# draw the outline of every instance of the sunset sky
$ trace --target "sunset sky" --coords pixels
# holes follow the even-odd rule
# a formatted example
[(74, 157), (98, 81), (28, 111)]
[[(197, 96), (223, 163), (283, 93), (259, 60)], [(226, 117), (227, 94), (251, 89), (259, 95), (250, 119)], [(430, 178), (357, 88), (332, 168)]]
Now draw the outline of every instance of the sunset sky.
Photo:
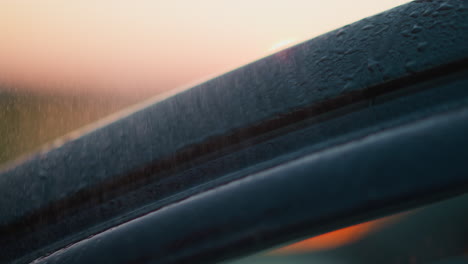
[(306, 40), (326, 32), (409, 1), (405, 0), (329, 0), (325, 1), (303, 0), (276, 1), (272, 0), (241, 0), (233, 1), (211, 0), (184, 1), (176, 0), (161, 1), (147, 0), (83, 0), (75, 1), (53, 0), (1, 0), (0, 5), (0, 83), (13, 83), (17, 87), (39, 91), (94, 93), (142, 97), (155, 94), (219, 74), (264, 56), (292, 44)]

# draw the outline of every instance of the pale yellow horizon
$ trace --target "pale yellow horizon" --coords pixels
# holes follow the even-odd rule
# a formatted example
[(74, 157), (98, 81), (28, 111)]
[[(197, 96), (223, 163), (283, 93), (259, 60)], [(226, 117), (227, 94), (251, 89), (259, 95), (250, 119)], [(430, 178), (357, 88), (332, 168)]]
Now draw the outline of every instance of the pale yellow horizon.
[(298, 0), (277, 1), (271, 0), (243, 0), (231, 1), (209, 0), (187, 1), (170, 0), (166, 1), (94, 0), (65, 1), (60, 0), (2, 0), (0, 4), (0, 82), (35, 91), (70, 92), (105, 94), (140, 97), (157, 94), (214, 74), (218, 74), (242, 65), (292, 44), (301, 42), (366, 17), (373, 15), (409, 1), (405, 0), (357, 0), (353, 1), (333, 0), (324, 1)]

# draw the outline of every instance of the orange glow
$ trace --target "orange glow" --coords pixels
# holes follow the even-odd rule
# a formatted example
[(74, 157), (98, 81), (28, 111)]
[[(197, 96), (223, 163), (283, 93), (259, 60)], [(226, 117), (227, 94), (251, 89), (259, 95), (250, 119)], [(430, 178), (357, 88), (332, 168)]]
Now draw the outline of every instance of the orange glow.
[(403, 214), (397, 215), (355, 225), (313, 237), (273, 251), (271, 254), (290, 254), (299, 253), (322, 250), (332, 249), (348, 245), (361, 239), (370, 233), (383, 227), (399, 219)]
[(369, 222), (341, 229), (311, 238), (276, 250), (274, 253), (279, 254), (286, 254), (320, 250), (337, 248), (353, 242), (360, 239), (367, 234), (376, 227), (377, 223)]

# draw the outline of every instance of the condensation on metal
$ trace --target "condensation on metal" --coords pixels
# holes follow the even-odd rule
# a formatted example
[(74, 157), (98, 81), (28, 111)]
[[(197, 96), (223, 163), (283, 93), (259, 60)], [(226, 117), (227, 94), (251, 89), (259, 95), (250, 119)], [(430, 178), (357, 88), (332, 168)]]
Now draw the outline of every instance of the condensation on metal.
[[(0, 241), (0, 260), (28, 253), (33, 248), (42, 247), (89, 228), (97, 222), (105, 221), (120, 215), (118, 199), (115, 204), (89, 209), (94, 219), (85, 218), (86, 209), (75, 214), (72, 207), (85, 200), (101, 202), (108, 193), (85, 193), (108, 183), (113, 192), (113, 181), (120, 181), (119, 190), (129, 197), (138, 196), (139, 188), (131, 189), (134, 181), (138, 180), (145, 184), (154, 184), (157, 188), (149, 190), (145, 202), (164, 198), (159, 193), (168, 196), (222, 176), (226, 172), (221, 170), (215, 174), (201, 172), (182, 181), (173, 182), (169, 176), (165, 178), (156, 171), (147, 170), (147, 166), (161, 161), (171, 169), (190, 167), (200, 158), (213, 159), (219, 154), (217, 147), (222, 147), (228, 152), (232, 149), (228, 141), (242, 144), (242, 140), (264, 136), (269, 128), (280, 129), (291, 112), (306, 119), (314, 111), (328, 114), (346, 103), (353, 104), (374, 103), (374, 88), (385, 86), (391, 90), (394, 81), (405, 79), (431, 79), (432, 74), (446, 75), (435, 69), (449, 65), (448, 74), (466, 68), (468, 56), (468, 14), (466, 1), (456, 0), (436, 1), (416, 1), (331, 32), (253, 63), (129, 114), (121, 119), (64, 143), (58, 147), (38, 154), (0, 173), (0, 231), (19, 230), (23, 236), (20, 243), (11, 246), (10, 240)], [(429, 97), (432, 102), (420, 108), (429, 113), (438, 98), (449, 98), (440, 101), (463, 100), (467, 96), (459, 86), (445, 90), (439, 90), (417, 101), (423, 105)], [(353, 120), (350, 116), (345, 123), (356, 130), (361, 126), (388, 120), (389, 113), (398, 113), (398, 119), (404, 115), (403, 104), (394, 104), (383, 119), (373, 120), (375, 107), (362, 123), (348, 124)], [(341, 122), (341, 127), (335, 124), (331, 133), (304, 138), (304, 143), (324, 141), (337, 136), (344, 126)], [(144, 203), (137, 199), (129, 199), (125, 213), (140, 208)], [(240, 157), (256, 162), (258, 152)], [(51, 241), (38, 234), (42, 231), (48, 232), (45, 226), (54, 231), (47, 234)], [(258, 130), (258, 125), (272, 121), (281, 120)], [(190, 149), (180, 157), (174, 154)], [(70, 206), (71, 212), (63, 210), (62, 206)], [(221, 138), (221, 143), (213, 143), (215, 138)], [(24, 226), (29, 227), (31, 232), (25, 232)], [(379, 109), (384, 116), (385, 106)], [(14, 231), (10, 239), (18, 237)], [(415, 109), (406, 105), (408, 112)], [(312, 107), (313, 111), (300, 111)], [(22, 221), (28, 216), (30, 223)], [(263, 158), (274, 158), (265, 154)], [(52, 229), (55, 224), (60, 230)], [(63, 213), (66, 219), (59, 218)]]
[(439, 115), (401, 127), (370, 136), (363, 139), (315, 153), (206, 192), (144, 216), (75, 244), (35, 263), (184, 263), (208, 263), (262, 249), (285, 241), (303, 236), (305, 231), (310, 235), (324, 232), (342, 225), (369, 218), (376, 210), (385, 215), (393, 210), (406, 208), (409, 202), (423, 202), (446, 195), (452, 195), (468, 187), (466, 159), (468, 155), (468, 140), (466, 136), (468, 129), (468, 108)]

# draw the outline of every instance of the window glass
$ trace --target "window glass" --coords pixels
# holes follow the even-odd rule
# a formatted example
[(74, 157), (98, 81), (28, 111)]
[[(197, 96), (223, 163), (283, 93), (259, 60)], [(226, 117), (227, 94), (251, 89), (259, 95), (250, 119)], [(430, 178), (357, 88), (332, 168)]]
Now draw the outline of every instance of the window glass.
[(21, 155), (36, 150), (43, 144), (130, 105), (165, 92), (186, 87), (310, 38), (406, 2), (408, 0), (330, 0), (326, 1), (292, 0), (285, 1), (259, 0), (217, 1), (213, 0), (187, 1), (176, 0), (172, 1), (88, 0), (73, 1), (51, 0), (2, 0), (0, 5), (0, 166)]
[(350, 264), (373, 264), (377, 263), (400, 264), (406, 263), (411, 264), (422, 263), (445, 264), (468, 264), (468, 209), (468, 194), (440, 202), (417, 209), (349, 227), (311, 238), (263, 253), (230, 262), (230, 264), (303, 264), (307, 263), (328, 264), (339, 264), (343, 263)]

